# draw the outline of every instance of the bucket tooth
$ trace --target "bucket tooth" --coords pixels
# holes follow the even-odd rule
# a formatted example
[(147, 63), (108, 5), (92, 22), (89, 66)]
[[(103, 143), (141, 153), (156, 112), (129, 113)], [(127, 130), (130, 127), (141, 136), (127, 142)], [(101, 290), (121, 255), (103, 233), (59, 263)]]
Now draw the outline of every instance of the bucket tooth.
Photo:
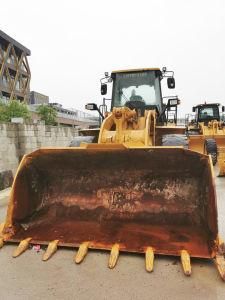
[(185, 250), (182, 250), (181, 253), (181, 261), (184, 273), (186, 276), (190, 276), (191, 274), (191, 266), (190, 257), (189, 253)]
[(2, 248), (4, 244), (4, 237), (3, 239), (2, 234), (5, 223), (1, 223), (0, 226), (0, 248)]
[(79, 264), (80, 263), (81, 263), (87, 254), (89, 245), (89, 242), (83, 242), (80, 246), (78, 252), (76, 254), (74, 259), (75, 263)]
[(0, 248), (2, 248), (4, 244), (4, 239), (2, 238), (0, 238)]
[(57, 250), (57, 246), (59, 242), (59, 240), (54, 240), (50, 242), (47, 249), (43, 255), (42, 259), (43, 261), (47, 261)]
[(29, 246), (29, 244), (32, 239), (30, 236), (29, 238), (27, 238), (21, 241), (20, 243), (13, 253), (12, 257), (16, 258), (17, 257), (27, 250)]
[(119, 244), (114, 244), (112, 247), (109, 259), (108, 266), (110, 269), (114, 268), (117, 262), (119, 255)]
[(152, 247), (147, 247), (145, 254), (145, 258), (146, 270), (148, 272), (152, 272), (154, 267), (154, 251)]
[(225, 260), (224, 255), (216, 255), (216, 256), (215, 260), (217, 269), (222, 279), (225, 281)]
[(225, 250), (225, 244), (219, 237), (218, 239), (218, 251), (215, 258), (215, 261), (217, 269), (222, 279), (225, 281)]
[(3, 229), (5, 225), (5, 223), (0, 223), (0, 236), (2, 233)]

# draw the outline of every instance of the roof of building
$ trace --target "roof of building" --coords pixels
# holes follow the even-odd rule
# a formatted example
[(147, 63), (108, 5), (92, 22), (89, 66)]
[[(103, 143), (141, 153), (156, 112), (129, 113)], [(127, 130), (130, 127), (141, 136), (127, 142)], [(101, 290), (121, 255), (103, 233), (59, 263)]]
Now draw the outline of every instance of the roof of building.
[(17, 41), (12, 38), (1, 30), (0, 31), (0, 38), (1, 38), (8, 42), (12, 44), (17, 48), (20, 50), (24, 51), (28, 57), (29, 56), (31, 55), (31, 51), (27, 48), (21, 44)]

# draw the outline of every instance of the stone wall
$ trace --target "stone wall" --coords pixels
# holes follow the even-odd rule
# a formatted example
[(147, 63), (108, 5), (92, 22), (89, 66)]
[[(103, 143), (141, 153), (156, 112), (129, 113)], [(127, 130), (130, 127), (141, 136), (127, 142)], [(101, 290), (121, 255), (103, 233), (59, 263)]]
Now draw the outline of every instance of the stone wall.
[(77, 135), (77, 130), (71, 127), (51, 126), (46, 126), (42, 124), (40, 125), (30, 125), (18, 124), (18, 145), (19, 157), (41, 147), (55, 147), (60, 146), (58, 147), (68, 146), (73, 138), (73, 137)]
[(68, 146), (71, 141), (73, 137), (77, 135), (77, 129), (70, 127), (53, 126), (49, 126), (42, 124), (20, 124), (4, 123), (0, 123), (0, 173), (7, 171), (11, 171), (14, 175), (18, 166), (19, 162), (23, 155), (33, 151), (41, 147), (58, 147)]
[(4, 124), (0, 123), (0, 172), (8, 171), (11, 170), (14, 174), (19, 162), (19, 157), (18, 138), (18, 129), (17, 124), (9, 124), (11, 123)]

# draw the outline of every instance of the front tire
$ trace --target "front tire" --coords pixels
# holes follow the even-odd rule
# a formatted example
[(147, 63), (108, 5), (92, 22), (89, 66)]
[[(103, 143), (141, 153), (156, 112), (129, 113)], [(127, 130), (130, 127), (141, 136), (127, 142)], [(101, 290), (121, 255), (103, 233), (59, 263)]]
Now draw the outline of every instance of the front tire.
[(214, 166), (217, 162), (217, 145), (215, 140), (213, 139), (206, 139), (205, 144), (205, 148), (208, 155), (210, 154), (212, 158), (212, 162)]

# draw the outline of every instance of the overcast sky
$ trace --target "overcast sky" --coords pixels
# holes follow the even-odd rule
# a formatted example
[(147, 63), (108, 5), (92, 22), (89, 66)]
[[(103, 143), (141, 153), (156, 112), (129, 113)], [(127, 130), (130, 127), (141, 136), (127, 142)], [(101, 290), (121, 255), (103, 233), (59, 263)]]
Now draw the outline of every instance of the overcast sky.
[[(51, 101), (62, 103), (66, 107), (72, 107), (83, 110), (86, 102), (94, 102), (101, 103), (100, 86), (99, 80), (105, 72), (117, 69), (148, 67), (165, 67), (175, 71), (176, 88), (173, 94), (178, 95), (182, 102), (180, 109), (182, 114), (190, 112), (193, 105), (205, 101), (217, 101), (225, 104), (225, 0), (219, 0), (169, 0), (106, 1), (96, 0), (89, 1), (57, 0), (53, 1), (41, 0), (37, 1), (23, 0), (10, 0), (1, 3), (1, 13), (0, 26), (3, 31), (20, 42), (32, 51), (29, 60), (32, 76), (31, 89), (50, 96)], [(166, 87), (162, 90), (164, 95), (172, 95)]]

